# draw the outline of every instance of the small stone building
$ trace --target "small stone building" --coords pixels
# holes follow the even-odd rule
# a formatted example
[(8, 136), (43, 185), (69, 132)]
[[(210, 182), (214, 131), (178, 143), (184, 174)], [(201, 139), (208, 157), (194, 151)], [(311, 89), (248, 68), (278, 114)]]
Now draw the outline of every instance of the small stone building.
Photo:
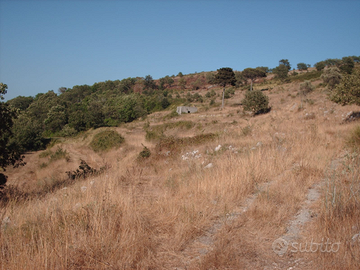
[(196, 107), (181, 106), (177, 107), (177, 110), (176, 110), (179, 115), (181, 115), (183, 113), (193, 113), (197, 112), (198, 109)]

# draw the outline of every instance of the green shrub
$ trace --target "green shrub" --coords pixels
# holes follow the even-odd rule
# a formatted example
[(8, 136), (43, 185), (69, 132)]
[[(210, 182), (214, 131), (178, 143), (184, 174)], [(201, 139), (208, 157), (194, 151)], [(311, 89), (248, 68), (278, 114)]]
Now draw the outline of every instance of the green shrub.
[(330, 67), (332, 68), (325, 69), (321, 77), (324, 81), (325, 85), (326, 84), (332, 89), (338, 84), (339, 84), (342, 78), (342, 76), (338, 67)]
[(142, 160), (141, 159), (149, 158), (151, 155), (151, 151), (145, 146), (144, 145), (143, 149), (139, 154), (138, 159)]
[(300, 84), (300, 90), (301, 94), (305, 96), (309, 93), (313, 91), (315, 88), (316, 87), (312, 85), (310, 81), (308, 81), (308, 80)]
[(255, 114), (264, 113), (268, 112), (270, 110), (269, 105), (269, 98), (259, 90), (255, 90), (253, 91), (249, 91), (245, 94), (245, 98), (242, 101), (243, 107), (245, 111), (251, 111)]
[(48, 162), (52, 162), (57, 160), (64, 159), (67, 161), (70, 161), (70, 157), (68, 152), (65, 150), (64, 150), (60, 147), (58, 147), (56, 151), (54, 151), (56, 152), (50, 155), (50, 161)]
[(341, 82), (335, 88), (332, 92), (330, 96), (330, 99), (334, 102), (339, 103), (343, 105), (349, 104), (353, 104), (360, 105), (360, 68), (356, 68), (353, 72), (353, 74), (347, 74), (343, 76)]
[(120, 134), (115, 131), (111, 130), (106, 130), (108, 131), (103, 131), (95, 135), (93, 139), (90, 144), (91, 148), (96, 152), (105, 151), (110, 150), (110, 149), (119, 147), (124, 141), (124, 139)]

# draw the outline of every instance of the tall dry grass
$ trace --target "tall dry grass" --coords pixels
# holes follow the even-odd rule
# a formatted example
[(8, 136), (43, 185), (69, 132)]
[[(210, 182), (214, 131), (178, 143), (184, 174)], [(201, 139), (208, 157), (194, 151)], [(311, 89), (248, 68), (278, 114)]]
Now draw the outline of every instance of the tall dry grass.
[[(76, 181), (70, 186), (54, 190), (41, 198), (32, 198), (20, 203), (15, 198), (0, 210), (2, 224), (0, 231), (0, 269), (170, 269), (174, 267), (193, 269), (227, 269), (264, 268), (275, 262), (281, 267), (286, 265), (281, 260), (292, 260), (292, 258), (279, 259), (271, 250), (272, 241), (285, 233), (288, 223), (301, 207), (309, 188), (323, 179), (327, 167), (341, 152), (349, 125), (340, 126), (336, 120), (325, 120), (321, 116), (309, 119), (300, 118), (302, 111), (291, 113), (275, 106), (270, 114), (248, 119), (240, 119), (235, 109), (221, 112), (230, 116), (223, 120), (214, 117), (201, 121), (203, 129), (194, 128), (189, 131), (196, 135), (212, 132), (219, 134), (216, 138), (197, 143), (184, 139), (174, 141), (176, 149), (173, 155), (157, 154), (155, 144), (145, 140), (145, 133), (142, 129), (143, 123), (133, 123), (132, 129), (118, 128), (125, 139), (125, 144), (119, 150), (101, 154), (93, 153), (84, 145), (73, 150), (70, 144), (62, 146), (74, 156), (80, 157), (84, 156), (96, 165), (109, 164), (109, 169), (103, 174)], [(356, 222), (357, 211), (353, 199), (351, 207), (343, 202), (341, 208), (327, 206), (323, 212), (318, 212), (319, 226), (314, 225), (313, 231), (318, 232), (320, 228), (327, 228), (329, 234), (340, 229), (341, 221), (346, 220), (346, 228)], [(214, 244), (200, 260), (189, 261), (187, 249), (215, 223), (220, 221), (224, 223), (219, 232), (213, 235)], [(238, 212), (255, 193), (256, 198), (249, 206), (247, 211), (241, 214), (232, 222), (227, 222), (227, 216)], [(142, 143), (152, 151), (151, 157), (141, 162), (135, 161), (138, 154), (143, 148)], [(352, 189), (343, 190), (341, 177), (337, 189), (343, 195), (335, 199), (340, 201), (350, 197)], [(356, 250), (349, 247), (347, 265), (353, 264), (351, 254), (357, 259)], [(333, 254), (318, 263), (341, 261)], [(187, 160), (182, 157), (196, 149), (201, 156), (189, 155)], [(186, 120), (200, 122), (196, 115), (189, 115)], [(56, 162), (44, 168), (49, 174)], [(213, 165), (210, 169), (204, 168), (209, 163)], [(275, 96), (287, 95), (286, 91)], [(214, 150), (220, 143), (221, 149)], [(232, 124), (236, 118), (239, 124)], [(195, 249), (193, 256), (197, 256)]]

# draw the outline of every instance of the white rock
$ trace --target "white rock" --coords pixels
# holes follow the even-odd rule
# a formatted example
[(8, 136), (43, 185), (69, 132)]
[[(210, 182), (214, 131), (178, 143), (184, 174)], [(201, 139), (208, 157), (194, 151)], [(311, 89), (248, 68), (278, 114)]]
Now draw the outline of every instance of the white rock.
[(215, 149), (215, 151), (219, 151), (221, 149), (221, 145), (218, 145)]
[(1, 227), (4, 228), (8, 227), (10, 225), (11, 221), (9, 217), (8, 216), (6, 217), (2, 220)]
[(204, 167), (205, 169), (212, 168), (214, 166), (212, 165), (214, 164), (210, 163)]

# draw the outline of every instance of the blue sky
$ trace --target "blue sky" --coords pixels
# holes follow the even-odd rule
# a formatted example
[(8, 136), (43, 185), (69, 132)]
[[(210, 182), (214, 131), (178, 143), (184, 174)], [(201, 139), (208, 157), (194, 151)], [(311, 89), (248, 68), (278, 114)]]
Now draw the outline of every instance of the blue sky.
[(51, 90), (57, 91), (59, 87), (71, 88), (75, 85), (92, 84), (103, 81), (150, 75), (155, 79), (181, 72), (185, 74), (218, 69), (222, 67), (229, 67), (240, 71), (248, 67), (266, 66), (272, 68), (278, 65), (279, 60), (288, 59), (292, 67), (296, 67), (297, 63), (304, 62), (312, 65), (319, 61), (329, 58), (340, 58), (351, 55), (360, 56), (360, 1), (308, 0), (297, 1), (289, 0), (260, 1), (240, 0), (177, 0), (117, 0), (93, 1), (79, 0), (44, 0), (40, 1), (0, 0), (0, 82), (8, 84), (8, 93), (5, 98), (10, 99), (20, 95), (31, 96)]

